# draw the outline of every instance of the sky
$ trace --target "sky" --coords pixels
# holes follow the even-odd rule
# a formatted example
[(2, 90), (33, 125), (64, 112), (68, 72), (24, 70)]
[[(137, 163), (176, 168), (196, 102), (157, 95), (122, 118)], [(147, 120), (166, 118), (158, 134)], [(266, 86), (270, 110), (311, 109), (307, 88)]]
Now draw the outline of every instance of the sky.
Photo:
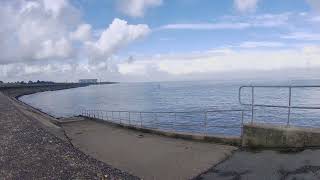
[(192, 80), (283, 79), (320, 79), (320, 0), (166, 0), (0, 0), (0, 80), (6, 82), (10, 81), (47, 80), (63, 82), (69, 82), (84, 78), (97, 78), (102, 81), (163, 81)]

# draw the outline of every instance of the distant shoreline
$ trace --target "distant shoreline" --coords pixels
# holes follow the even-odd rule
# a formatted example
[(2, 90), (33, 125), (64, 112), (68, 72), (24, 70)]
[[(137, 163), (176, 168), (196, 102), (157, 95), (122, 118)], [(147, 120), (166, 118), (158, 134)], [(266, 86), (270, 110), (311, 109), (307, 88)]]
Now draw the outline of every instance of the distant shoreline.
[(12, 98), (16, 98), (17, 99), (22, 96), (46, 91), (52, 91), (68, 89), (82, 87), (84, 87), (92, 85), (114, 84), (119, 83), (117, 82), (101, 82), (99, 83), (63, 83), (43, 84), (7, 84), (9, 83), (4, 84), (0, 84), (0, 91), (4, 93), (6, 95)]
[(7, 96), (18, 103), (31, 111), (41, 114), (45, 116), (50, 117), (50, 121), (54, 120), (53, 124), (54, 123), (60, 123), (59, 118), (49, 114), (39, 109), (20, 100), (19, 98), (23, 96), (38, 93), (40, 92), (53, 91), (63, 90), (89, 86), (93, 85), (114, 84), (119, 83), (117, 82), (103, 82), (99, 83), (92, 84), (88, 83), (65, 83), (43, 84), (8, 84), (0, 85), (0, 92)]

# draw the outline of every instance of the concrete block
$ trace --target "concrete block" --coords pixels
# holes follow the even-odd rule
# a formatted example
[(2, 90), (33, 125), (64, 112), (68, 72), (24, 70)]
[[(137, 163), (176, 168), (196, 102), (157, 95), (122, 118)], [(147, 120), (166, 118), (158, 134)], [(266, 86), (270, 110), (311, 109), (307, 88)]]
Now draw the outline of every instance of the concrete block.
[(266, 124), (258, 123), (252, 124), (244, 124), (243, 129), (242, 147), (247, 147), (257, 148), (261, 147), (274, 148), (294, 148), (315, 147), (320, 147), (320, 128), (310, 128), (294, 127), (290, 126), (290, 127), (275, 125)]

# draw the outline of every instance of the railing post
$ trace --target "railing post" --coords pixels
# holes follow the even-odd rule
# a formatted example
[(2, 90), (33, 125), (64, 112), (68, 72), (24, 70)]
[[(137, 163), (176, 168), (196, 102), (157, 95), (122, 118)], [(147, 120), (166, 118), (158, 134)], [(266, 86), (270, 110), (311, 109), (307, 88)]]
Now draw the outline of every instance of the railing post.
[(172, 129), (174, 130), (175, 129), (174, 125), (175, 126), (177, 119), (176, 114), (178, 113), (174, 113), (175, 119), (174, 123), (171, 125), (173, 126)]
[(292, 88), (290, 85), (289, 90), (289, 96), (288, 109), (288, 113), (287, 126), (291, 125), (290, 124), (290, 120), (291, 108), (291, 98)]
[(244, 117), (244, 112), (242, 109), (241, 114), (241, 128), (240, 126), (241, 132), (241, 141), (243, 136), (243, 131)]
[(119, 110), (118, 114), (120, 125), (121, 123), (121, 114)]
[(157, 124), (157, 113), (155, 113), (155, 124)]
[(207, 110), (205, 113), (204, 126), (204, 134), (206, 137), (207, 133)]
[(129, 125), (131, 125), (130, 112), (128, 112)]
[(111, 116), (113, 122), (114, 120), (114, 112), (112, 110), (112, 115)]
[(251, 96), (252, 94), (251, 99), (252, 102), (251, 103), (251, 112), (252, 110), (251, 115), (251, 124), (253, 124), (254, 118), (254, 86), (252, 86), (252, 91)]
[(140, 113), (140, 126), (142, 129), (142, 115), (140, 111), (139, 115)]

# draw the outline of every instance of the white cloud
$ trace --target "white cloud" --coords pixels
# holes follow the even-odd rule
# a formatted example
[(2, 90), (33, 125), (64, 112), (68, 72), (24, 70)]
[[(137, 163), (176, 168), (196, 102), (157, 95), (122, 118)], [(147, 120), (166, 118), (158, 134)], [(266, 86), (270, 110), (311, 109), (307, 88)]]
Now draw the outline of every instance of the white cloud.
[(310, 5), (310, 6), (316, 10), (316, 11), (320, 12), (320, 1), (318, 0), (306, 0)]
[(238, 29), (259, 28), (265, 28), (278, 27), (283, 26), (288, 24), (288, 22), (289, 18), (294, 15), (290, 13), (283, 13), (279, 14), (262, 14), (254, 16), (247, 16), (243, 17), (235, 16), (228, 16), (224, 17), (217, 22), (213, 23), (184, 23), (170, 24), (164, 25), (159, 28), (158, 29), (181, 30), (214, 30), (231, 29), (240, 30)]
[(106, 60), (115, 53), (130, 43), (147, 35), (150, 31), (149, 26), (142, 24), (134, 25), (130, 25), (125, 21), (116, 18), (107, 29), (101, 32), (98, 37), (94, 33), (99, 30), (93, 29), (90, 24), (84, 23), (81, 19), (81, 12), (74, 7), (68, 0), (12, 0), (8, 1), (0, 1), (0, 49), (2, 53), (0, 55), (0, 64), (4, 64), (21, 62), (48, 61), (55, 61), (71, 59), (77, 61), (80, 56), (83, 59), (90, 58), (96, 62), (99, 60)]
[(122, 13), (134, 17), (143, 17), (145, 13), (145, 11), (149, 8), (160, 6), (162, 4), (162, 0), (119, 0), (118, 3), (118, 7)]
[[(87, 62), (80, 62), (76, 64), (66, 62), (45, 64), (33, 63), (29, 64), (19, 63), (4, 65), (0, 65), (0, 77), (4, 77), (9, 80), (37, 80), (38, 77), (41, 80), (52, 80), (59, 81), (67, 79), (75, 81), (80, 78), (86, 78), (90, 77), (95, 78), (99, 77), (104, 80), (117, 81), (123, 80), (128, 81), (182, 80), (208, 79), (218, 79), (249, 78), (257, 77), (282, 78), (292, 76), (299, 78), (310, 77), (316, 77), (320, 75), (320, 62), (318, 58), (320, 55), (320, 46), (313, 45), (298, 48), (262, 50), (256, 49), (216, 49), (208, 51), (190, 53), (188, 54), (166, 54), (149, 57), (134, 57), (135, 60), (129, 62), (125, 61), (113, 60), (106, 62), (99, 62), (95, 64), (91, 64)], [(275, 72), (282, 72), (281, 76)]]
[(246, 48), (257, 48), (261, 47), (268, 48), (274, 48), (285, 47), (285, 44), (281, 42), (264, 41), (249, 41), (241, 43), (239, 47)]
[(151, 63), (150, 63), (142, 61), (143, 62), (131, 63), (125, 63), (118, 65), (118, 70), (121, 74), (126, 75), (133, 75), (131, 74), (138, 75), (148, 75), (147, 73), (147, 69), (151, 67), (149, 66), (153, 64)]
[(115, 18), (113, 21), (106, 30), (103, 31), (99, 39), (95, 42), (88, 42), (87, 45), (90, 50), (90, 52), (92, 60), (96, 61), (101, 60), (106, 60), (113, 54), (130, 43), (138, 39), (145, 37), (151, 31), (147, 25), (143, 24), (133, 25), (129, 25), (126, 21)]
[(257, 6), (258, 0), (234, 0), (234, 5), (235, 7), (238, 11), (243, 13), (244, 12), (251, 12), (256, 10)]
[(68, 5), (68, 1), (66, 0), (43, 0), (43, 2), (45, 10), (53, 14), (54, 18), (55, 17), (59, 16), (63, 8), (66, 8)]
[[(30, 0), (14, 0), (10, 1), (4, 1), (0, 2), (0, 48), (2, 52), (0, 56), (0, 63), (9, 63), (21, 61), (30, 61), (57, 58), (68, 58), (72, 55), (73, 49), (71, 40), (68, 38), (69, 30), (76, 27), (80, 20), (80, 12), (74, 8), (65, 0), (52, 1), (40, 0), (28, 1)], [(62, 49), (58, 46), (62, 46), (67, 49)]]
[[(213, 51), (202, 52), (197, 55), (192, 54), (186, 55), (169, 56), (163, 55), (161, 57), (153, 58), (146, 58), (134, 61), (133, 63), (124, 63), (118, 64), (119, 72), (126, 75), (137, 75), (152, 76), (153, 73), (159, 72), (168, 74), (174, 76), (181, 76), (203, 74), (208, 74), (232, 72), (237, 72), (241, 73), (251, 71), (271, 71), (291, 69), (304, 69), (320, 67), (320, 62), (318, 58), (320, 54), (320, 46), (307, 46), (299, 49), (265, 50), (233, 50), (225, 51), (221, 54), (213, 53)], [(147, 70), (152, 69), (153, 71)]]
[(42, 42), (40, 49), (37, 52), (35, 56), (37, 60), (38, 59), (58, 58), (62, 58), (62, 59), (70, 57), (70, 56), (72, 53), (73, 49), (70, 41), (67, 40), (63, 38), (57, 41), (49, 40)]
[(302, 32), (296, 32), (286, 35), (282, 36), (282, 38), (287, 39), (301, 40), (306, 41), (320, 41), (320, 33), (316, 33)]
[(70, 38), (73, 40), (83, 41), (84, 42), (90, 40), (92, 35), (92, 29), (91, 25), (87, 24), (82, 24), (77, 27), (76, 31), (70, 33)]
[(320, 16), (317, 16), (313, 17), (309, 20), (312, 22), (318, 22), (316, 23), (320, 22)]
[(249, 27), (251, 25), (247, 23), (200, 23), (198, 24), (170, 24), (162, 26), (160, 29), (180, 29), (197, 30), (210, 30), (227, 29), (244, 29)]

